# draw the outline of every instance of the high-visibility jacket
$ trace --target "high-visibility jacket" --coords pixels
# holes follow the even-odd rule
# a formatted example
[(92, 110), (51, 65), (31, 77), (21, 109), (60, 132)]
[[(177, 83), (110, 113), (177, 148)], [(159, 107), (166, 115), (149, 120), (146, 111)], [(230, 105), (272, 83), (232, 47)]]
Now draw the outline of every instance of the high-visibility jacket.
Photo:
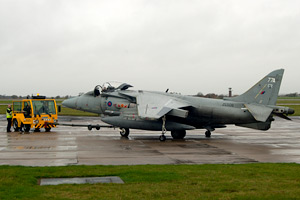
[(6, 113), (6, 117), (8, 118), (12, 118), (12, 109), (11, 108), (7, 108)]

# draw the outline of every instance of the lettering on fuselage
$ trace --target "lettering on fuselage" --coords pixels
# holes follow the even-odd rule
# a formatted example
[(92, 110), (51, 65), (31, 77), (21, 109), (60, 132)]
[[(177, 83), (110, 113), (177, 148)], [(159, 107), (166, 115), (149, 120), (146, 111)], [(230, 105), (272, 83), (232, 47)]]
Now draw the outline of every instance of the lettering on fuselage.
[(234, 107), (234, 104), (232, 103), (223, 103), (222, 106), (229, 107)]

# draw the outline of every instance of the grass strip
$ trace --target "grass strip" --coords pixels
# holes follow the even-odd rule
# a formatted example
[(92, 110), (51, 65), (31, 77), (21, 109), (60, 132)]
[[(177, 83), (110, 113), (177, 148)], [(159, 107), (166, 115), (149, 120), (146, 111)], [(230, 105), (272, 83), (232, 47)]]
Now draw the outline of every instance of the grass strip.
[(284, 99), (280, 100), (277, 100), (277, 104), (300, 104), (300, 100), (296, 99), (298, 100), (292, 100), (288, 99), (282, 100)]
[[(300, 199), (300, 165), (296, 164), (242, 164), (238, 165), (222, 164), (215, 165), (209, 164), (203, 165), (150, 165), (128, 166), (77, 166), (55, 167), (38, 167), (0, 166), (0, 200), (13, 199), (122, 199), (273, 199)], [(97, 176), (119, 176), (126, 184), (96, 184), (45, 186), (39, 186), (37, 183), (40, 178), (82, 177), (94, 177)]]
[(278, 97), (278, 99), (299, 99), (300, 101), (300, 97)]
[(71, 108), (61, 107), (61, 113), (60, 111), (59, 115), (74, 116), (99, 116), (98, 114), (86, 112), (72, 109)]

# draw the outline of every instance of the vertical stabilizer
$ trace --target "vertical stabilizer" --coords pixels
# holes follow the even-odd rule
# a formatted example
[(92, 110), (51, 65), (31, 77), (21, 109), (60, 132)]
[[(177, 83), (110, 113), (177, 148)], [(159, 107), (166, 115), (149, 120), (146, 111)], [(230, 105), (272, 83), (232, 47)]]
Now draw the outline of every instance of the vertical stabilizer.
[(276, 105), (276, 103), (281, 83), (284, 71), (284, 69), (280, 69), (274, 71), (270, 73), (262, 79), (251, 88), (247, 91), (241, 95), (236, 97), (230, 98), (231, 101), (242, 102), (249, 103), (247, 104), (254, 103), (264, 105)]

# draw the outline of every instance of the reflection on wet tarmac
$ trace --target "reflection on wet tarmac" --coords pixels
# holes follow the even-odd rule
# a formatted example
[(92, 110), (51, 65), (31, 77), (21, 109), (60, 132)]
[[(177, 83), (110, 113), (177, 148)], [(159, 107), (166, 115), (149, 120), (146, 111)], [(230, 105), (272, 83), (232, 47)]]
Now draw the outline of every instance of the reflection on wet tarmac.
[[(99, 131), (95, 130), (89, 131), (83, 127), (66, 127), (60, 126), (49, 133), (43, 132), (30, 132), (30, 134), (20, 134), (19, 132), (5, 133), (6, 121), (2, 120), (0, 123), (0, 165), (48, 166), (69, 165), (92, 165), (96, 164), (105, 165), (124, 165), (147, 164), (180, 164), (185, 163), (192, 164), (215, 163), (242, 163), (265, 162), (293, 162), (300, 163), (300, 117), (294, 117), (292, 121), (288, 121), (277, 118), (270, 130), (265, 132), (233, 126), (229, 126), (224, 129), (219, 129), (212, 133), (212, 137), (208, 139), (204, 137), (204, 130), (198, 130), (188, 131), (185, 140), (173, 140), (168, 132), (166, 142), (160, 142), (158, 138), (160, 134), (159, 132), (137, 130), (131, 130), (130, 138), (124, 138), (120, 137), (118, 129), (113, 129), (103, 128)], [(67, 117), (61, 117), (60, 121), (82, 124), (99, 124), (99, 118)]]

